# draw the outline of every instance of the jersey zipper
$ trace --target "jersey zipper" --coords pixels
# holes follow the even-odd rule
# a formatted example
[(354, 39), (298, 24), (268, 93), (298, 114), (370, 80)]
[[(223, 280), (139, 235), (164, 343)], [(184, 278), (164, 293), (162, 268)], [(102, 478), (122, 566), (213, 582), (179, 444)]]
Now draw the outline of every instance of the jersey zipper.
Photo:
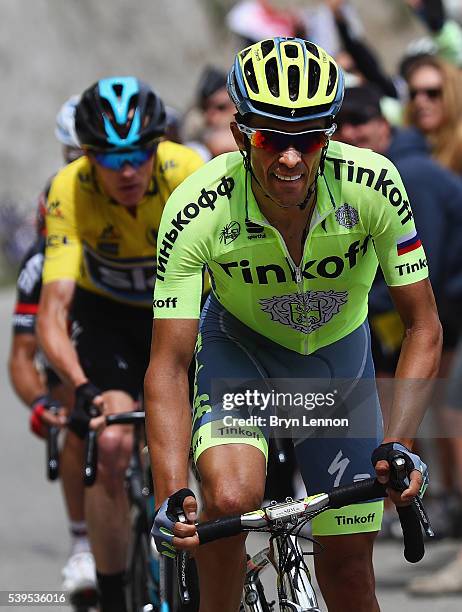
[[(297, 287), (297, 292), (301, 297), (304, 302), (305, 297), (305, 293), (301, 266), (296, 265), (289, 252), (282, 234), (272, 225), (268, 222), (252, 219), (248, 220), (268, 228), (275, 232), (279, 239), (281, 245), (294, 275)], [(310, 223), (310, 227), (305, 238), (302, 252), (301, 265), (304, 265), (306, 245), (314, 230), (333, 210), (328, 210), (324, 215), (317, 218), (314, 223)], [(304, 355), (308, 355), (309, 343), (309, 334), (306, 332), (302, 345), (302, 350)], [(305, 319), (305, 323), (307, 323), (307, 319)]]

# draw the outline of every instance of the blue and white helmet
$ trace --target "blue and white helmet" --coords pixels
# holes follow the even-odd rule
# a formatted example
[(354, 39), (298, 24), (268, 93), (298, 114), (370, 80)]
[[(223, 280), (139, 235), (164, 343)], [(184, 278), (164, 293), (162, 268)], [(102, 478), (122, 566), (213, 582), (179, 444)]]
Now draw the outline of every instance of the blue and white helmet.
[(80, 147), (75, 130), (75, 113), (76, 107), (80, 99), (79, 95), (73, 95), (63, 104), (56, 116), (55, 136), (61, 144), (71, 147), (78, 148)]

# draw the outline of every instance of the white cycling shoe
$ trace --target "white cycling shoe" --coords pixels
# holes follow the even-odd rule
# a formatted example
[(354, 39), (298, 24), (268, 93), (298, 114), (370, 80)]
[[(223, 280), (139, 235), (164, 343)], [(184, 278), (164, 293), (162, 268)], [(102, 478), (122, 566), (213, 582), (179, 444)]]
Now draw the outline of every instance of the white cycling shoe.
[(89, 552), (80, 552), (70, 556), (62, 571), (63, 581), (63, 590), (69, 592), (70, 601), (74, 608), (81, 609), (85, 609), (96, 605), (97, 600), (96, 570), (93, 555)]

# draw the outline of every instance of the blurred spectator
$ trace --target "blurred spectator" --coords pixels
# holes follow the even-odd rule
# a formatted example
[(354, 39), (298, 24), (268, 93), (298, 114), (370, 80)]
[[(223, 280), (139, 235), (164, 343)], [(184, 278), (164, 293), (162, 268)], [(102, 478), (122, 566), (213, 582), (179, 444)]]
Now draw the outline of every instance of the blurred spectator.
[[(370, 85), (347, 89), (342, 109), (336, 119), (339, 128), (336, 135), (337, 139), (353, 145), (371, 149), (389, 158), (398, 168), (412, 206), (418, 232), (425, 248), (427, 259), (422, 265), (428, 265), (430, 276), (444, 329), (444, 349), (440, 377), (445, 377), (452, 350), (457, 339), (459, 325), (453, 323), (454, 313), (458, 313), (462, 294), (462, 242), (460, 238), (462, 231), (462, 182), (460, 178), (433, 160), (425, 136), (417, 129), (393, 129), (381, 113), (379, 93)], [(369, 306), (374, 358), (379, 378), (393, 375), (396, 366), (402, 339), (403, 327), (395, 311), (382, 276), (378, 275), (370, 292)], [(454, 464), (450, 459), (451, 449), (447, 441), (442, 439), (438, 447), (445, 486), (449, 491), (454, 487)], [(437, 417), (442, 421), (441, 412), (442, 398), (435, 395), (432, 402), (438, 409)], [(382, 395), (385, 420), (387, 415), (387, 397)], [(447, 534), (449, 525), (444, 525)]]
[(212, 66), (207, 66), (202, 74), (198, 86), (198, 106), (201, 110), (203, 115), (205, 125), (209, 128), (221, 127), (225, 126), (229, 127), (229, 121), (236, 111), (233, 103), (230, 99), (226, 89), (226, 84), (227, 76), (225, 72)]
[(226, 19), (229, 29), (240, 38), (239, 46), (245, 47), (259, 40), (276, 36), (280, 36), (291, 37), (300, 35), (304, 35), (303, 27), (297, 12), (293, 7), (288, 7), (284, 10), (279, 8), (275, 8), (269, 0), (244, 0), (237, 3), (228, 14)]
[(197, 98), (195, 107), (189, 111), (184, 120), (183, 134), (186, 145), (198, 151), (206, 161), (222, 153), (238, 150), (229, 127), (230, 122), (234, 120), (235, 107), (228, 95), (226, 88), (226, 80), (227, 76), (225, 72), (213, 66), (206, 66), (200, 78), (197, 91)]
[[(382, 115), (379, 94), (371, 85), (347, 88), (342, 108), (336, 120), (338, 125), (336, 138), (349, 144), (371, 149), (389, 158), (397, 167), (401, 175), (411, 203), (420, 237), (425, 247), (431, 280), (442, 318), (462, 299), (462, 242), (460, 238), (462, 231), (462, 183), (461, 179), (432, 160), (427, 142), (419, 129), (393, 129)], [(370, 295), (370, 310), (372, 315), (388, 312), (393, 308), (383, 281), (377, 281)], [(455, 330), (446, 334), (446, 345), (453, 346), (457, 336)]]
[(170, 106), (165, 106), (166, 116), (166, 128), (164, 138), (169, 141), (179, 143), (177, 144), (182, 144), (181, 135), (182, 121), (182, 117), (180, 112), (174, 108)]
[(462, 175), (462, 77), (458, 69), (452, 65), (437, 57), (425, 56), (414, 61), (408, 68), (406, 78), (409, 90), (409, 100), (406, 105), (404, 115), (406, 124), (417, 128), (426, 138), (430, 146), (433, 157), (444, 166), (461, 175)]
[(443, 0), (405, 0), (406, 3), (423, 22), (429, 31), (429, 36), (423, 38), (412, 42), (409, 46), (401, 65), (401, 74), (405, 74), (408, 65), (421, 54), (426, 53), (431, 49), (430, 54), (438, 56), (458, 66), (462, 66), (462, 29), (458, 23), (448, 17)]
[(228, 14), (226, 19), (229, 30), (239, 37), (238, 47), (244, 47), (257, 41), (275, 36), (306, 38), (320, 45), (334, 55), (338, 50), (338, 39), (330, 10), (321, 1), (315, 6), (307, 6), (306, 0), (242, 0), (237, 2)]
[(346, 0), (324, 0), (331, 11), (343, 46), (343, 51), (337, 54), (336, 58), (345, 71), (356, 76), (360, 85), (367, 81), (375, 84), (381, 91), (382, 95), (397, 98), (398, 92), (393, 80), (384, 71), (378, 58), (366, 43), (360, 34), (352, 17), (351, 7)]

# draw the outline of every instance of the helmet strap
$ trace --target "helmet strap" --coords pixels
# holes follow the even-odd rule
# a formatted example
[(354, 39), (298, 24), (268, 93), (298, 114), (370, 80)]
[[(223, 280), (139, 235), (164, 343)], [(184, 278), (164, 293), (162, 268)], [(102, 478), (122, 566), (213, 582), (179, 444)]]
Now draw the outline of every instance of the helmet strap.
[(325, 162), (327, 154), (328, 145), (325, 145), (323, 148), (320, 161), (319, 166), (314, 179), (308, 189), (307, 194), (305, 198), (298, 206), (302, 210), (304, 210), (308, 204), (316, 188), (318, 178), (324, 174)]

